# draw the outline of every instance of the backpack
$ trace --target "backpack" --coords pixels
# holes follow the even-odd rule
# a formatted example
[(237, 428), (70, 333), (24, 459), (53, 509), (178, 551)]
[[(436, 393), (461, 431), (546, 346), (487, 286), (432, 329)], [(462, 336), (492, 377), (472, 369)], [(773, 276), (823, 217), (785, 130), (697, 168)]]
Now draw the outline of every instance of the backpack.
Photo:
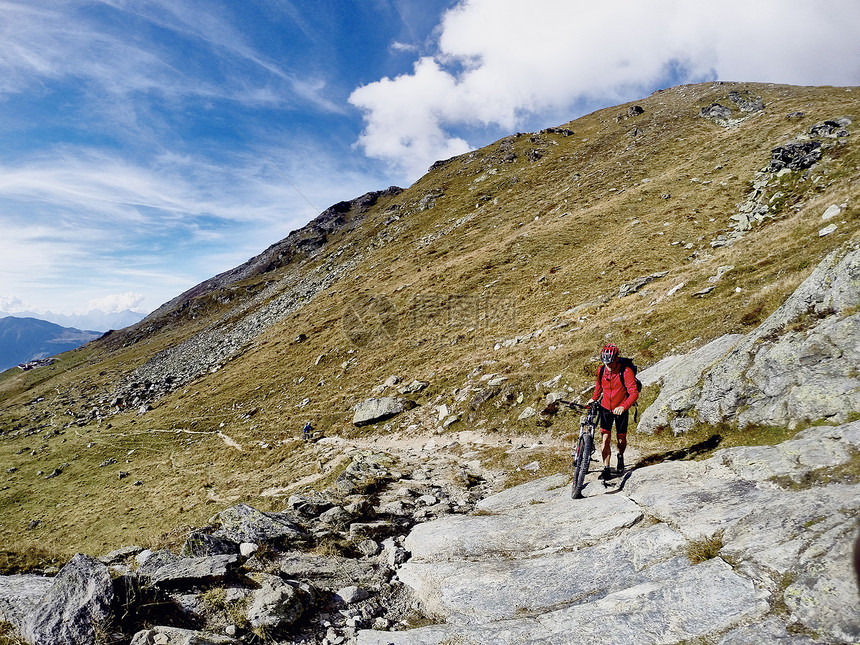
[[(625, 370), (629, 368), (633, 373), (637, 392), (641, 392), (643, 385), (641, 381), (637, 378), (638, 368), (634, 363), (632, 358), (618, 356), (619, 370), (619, 374), (623, 384), (623, 378)], [(634, 409), (634, 422), (638, 421), (638, 402), (633, 405)], [(601, 364), (598, 374), (598, 379), (602, 381), (603, 371), (605, 366)]]

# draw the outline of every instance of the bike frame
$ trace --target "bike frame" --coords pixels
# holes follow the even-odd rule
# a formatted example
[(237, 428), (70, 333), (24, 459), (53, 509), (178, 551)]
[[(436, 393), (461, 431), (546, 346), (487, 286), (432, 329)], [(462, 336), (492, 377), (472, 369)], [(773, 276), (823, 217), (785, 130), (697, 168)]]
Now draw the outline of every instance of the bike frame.
[(585, 405), (564, 401), (559, 402), (573, 408), (587, 411), (581, 416), (579, 436), (573, 454), (573, 478), (571, 495), (575, 499), (582, 497), (581, 492), (585, 484), (585, 476), (588, 471), (594, 447), (594, 439), (599, 417), (599, 403), (595, 402)]

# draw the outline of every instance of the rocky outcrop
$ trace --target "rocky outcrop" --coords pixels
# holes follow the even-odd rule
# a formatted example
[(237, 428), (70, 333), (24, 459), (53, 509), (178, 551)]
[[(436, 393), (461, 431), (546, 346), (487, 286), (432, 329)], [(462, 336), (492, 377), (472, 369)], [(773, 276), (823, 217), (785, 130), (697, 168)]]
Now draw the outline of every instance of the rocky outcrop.
[(724, 103), (733, 103), (735, 107), (741, 114), (734, 116), (733, 110), (730, 106), (715, 102), (701, 109), (698, 116), (709, 119), (721, 126), (728, 128), (736, 127), (741, 123), (751, 114), (764, 109), (764, 103), (760, 97), (752, 95), (746, 90), (738, 91), (734, 90), (729, 92)]
[(832, 147), (840, 145), (831, 140), (849, 136), (848, 126), (853, 122), (847, 116), (817, 124), (805, 132), (798, 133), (794, 139), (772, 149), (769, 163), (754, 175), (752, 187), (745, 200), (737, 205), (738, 211), (730, 217), (730, 231), (719, 235), (709, 243), (715, 248), (733, 244), (754, 227), (781, 216), (785, 213), (787, 205), (798, 203), (802, 194), (817, 180), (807, 182), (810, 172)]
[(637, 278), (631, 282), (622, 284), (619, 290), (618, 297), (622, 298), (637, 292), (644, 286), (652, 282), (657, 279), (661, 278), (668, 274), (668, 271), (660, 271), (646, 276), (642, 276)]
[[(726, 421), (744, 426), (752, 424), (794, 426), (821, 420), (841, 422), (860, 412), (860, 324), (860, 245), (854, 243), (828, 255), (787, 301), (755, 330), (742, 338), (736, 335), (720, 338), (667, 368), (659, 367), (660, 394), (643, 415), (636, 430), (647, 433), (668, 425), (677, 433), (685, 431), (696, 421), (714, 424)], [(643, 382), (651, 382), (650, 370), (642, 370)]]
[(93, 644), (106, 633), (111, 615), (114, 596), (113, 582), (107, 566), (88, 556), (79, 553), (59, 573), (38, 604), (27, 616), (21, 631), (25, 640), (33, 645), (82, 645)]
[(689, 354), (684, 356), (671, 356), (640, 372), (640, 378), (644, 385), (660, 384), (660, 393), (653, 403), (642, 412), (637, 427), (637, 431), (650, 434), (658, 428), (669, 427), (678, 435), (690, 429), (696, 420), (686, 415), (701, 397), (701, 381), (703, 373), (744, 338), (742, 334), (731, 334), (720, 337)]
[(693, 641), (728, 643), (774, 641), (796, 634), (797, 642), (854, 643), (860, 635), (856, 582), (850, 561), (857, 528), (855, 516), (860, 483), (803, 484), (826, 472), (856, 463), (860, 440), (860, 421), (833, 428), (811, 428), (783, 445), (722, 449), (705, 461), (673, 461), (634, 470), (620, 489), (606, 489), (594, 479), (585, 488), (586, 499), (572, 502), (564, 476), (550, 477), (500, 493), (481, 502), (479, 515), (443, 518), (415, 527), (404, 542), (413, 557), (398, 570), (398, 578), (414, 589), (424, 611), (441, 623), (400, 633), (358, 632), (359, 645), (430, 645), (446, 643), (567, 644), (593, 642), (596, 634), (610, 634), (612, 642), (675, 643)]

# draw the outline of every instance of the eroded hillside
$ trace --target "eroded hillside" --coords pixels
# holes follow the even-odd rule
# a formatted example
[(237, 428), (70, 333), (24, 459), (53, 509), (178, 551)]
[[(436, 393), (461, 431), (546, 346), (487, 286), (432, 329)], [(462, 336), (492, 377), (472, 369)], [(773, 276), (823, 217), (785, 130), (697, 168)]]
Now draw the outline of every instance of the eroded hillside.
[[(858, 235), (860, 89), (718, 83), (673, 88), (536, 133), (514, 134), (482, 149), (436, 165), (405, 191), (393, 188), (336, 206), (252, 260), (177, 297), (140, 323), (62, 356), (55, 365), (28, 373), (9, 372), (0, 377), (0, 453), (4, 467), (0, 496), (0, 536), (12, 551), (91, 552), (131, 543), (154, 543), (172, 529), (200, 525), (216, 511), (237, 500), (274, 510), (296, 486), (326, 487), (344, 465), (337, 443), (303, 444), (299, 432), (306, 419), (325, 435), (357, 438), (374, 435), (419, 437), (468, 429), (492, 437), (534, 432), (563, 442), (572, 424), (528, 415), (552, 388), (574, 396), (589, 385), (592, 356), (610, 338), (644, 367), (669, 354), (695, 349), (726, 333), (750, 331), (778, 307), (828, 252)], [(407, 397), (419, 406), (384, 423), (355, 428), (354, 405), (383, 394)], [(469, 456), (515, 479), (535, 452), (511, 453), (492, 447)], [(642, 407), (657, 393), (645, 390)]]

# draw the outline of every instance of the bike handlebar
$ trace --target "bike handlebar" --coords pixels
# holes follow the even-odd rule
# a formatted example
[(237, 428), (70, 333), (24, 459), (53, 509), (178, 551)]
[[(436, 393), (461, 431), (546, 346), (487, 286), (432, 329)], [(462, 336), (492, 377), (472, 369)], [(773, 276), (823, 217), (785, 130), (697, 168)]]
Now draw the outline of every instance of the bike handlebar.
[(582, 404), (574, 402), (558, 399), (556, 402), (567, 405), (572, 408), (577, 409), (584, 410), (588, 410), (599, 405), (598, 401), (593, 401), (588, 404)]

